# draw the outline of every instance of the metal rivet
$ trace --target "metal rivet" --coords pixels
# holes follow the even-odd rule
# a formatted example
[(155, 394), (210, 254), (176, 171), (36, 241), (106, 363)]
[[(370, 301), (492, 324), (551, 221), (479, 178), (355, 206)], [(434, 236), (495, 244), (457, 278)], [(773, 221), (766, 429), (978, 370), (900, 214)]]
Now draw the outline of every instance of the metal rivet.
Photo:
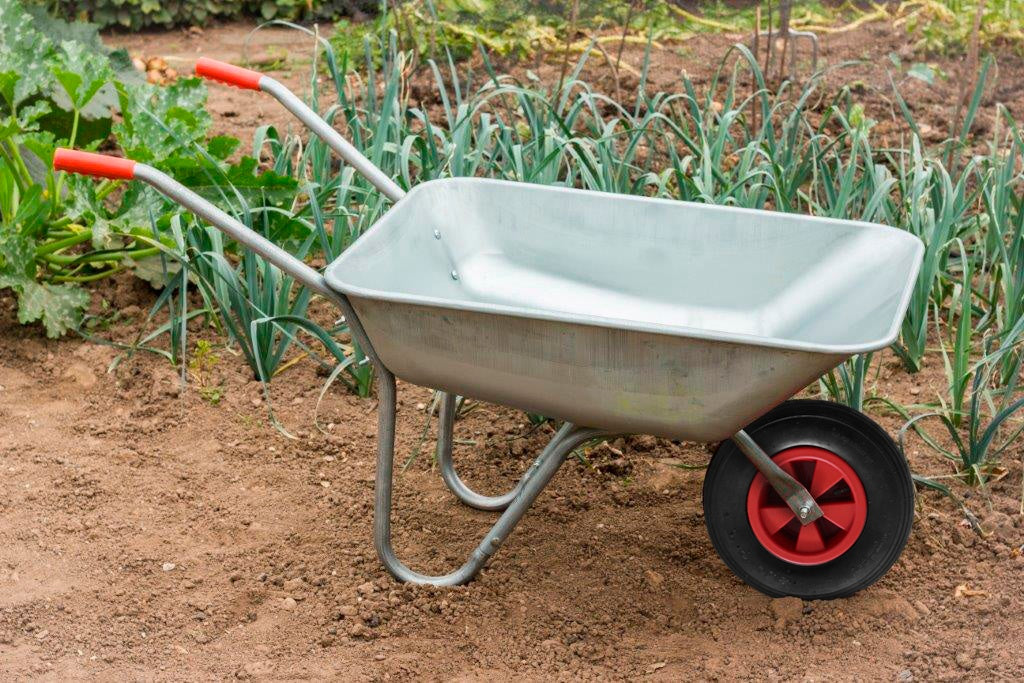
[(450, 274), (452, 279), (454, 280), (458, 280), (459, 278), (457, 271), (453, 270), (452, 270)]
[(436, 239), (440, 239), (441, 238), (441, 234), (439, 230), (435, 229), (433, 232), (433, 234)]
[(808, 507), (805, 506), (800, 508), (799, 513), (801, 519), (806, 519), (809, 514), (810, 511)]

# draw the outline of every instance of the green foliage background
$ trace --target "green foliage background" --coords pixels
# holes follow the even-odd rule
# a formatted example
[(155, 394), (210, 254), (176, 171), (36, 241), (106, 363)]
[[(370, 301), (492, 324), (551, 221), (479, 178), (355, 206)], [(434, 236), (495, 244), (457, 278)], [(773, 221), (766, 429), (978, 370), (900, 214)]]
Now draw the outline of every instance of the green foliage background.
[(62, 16), (70, 16), (91, 21), (102, 27), (121, 27), (132, 30), (150, 27), (201, 26), (212, 20), (222, 20), (248, 16), (261, 17), (265, 19), (319, 19), (373, 13), (379, 4), (376, 0), (246, 0), (242, 2), (227, 0), (52, 0), (49, 9)]

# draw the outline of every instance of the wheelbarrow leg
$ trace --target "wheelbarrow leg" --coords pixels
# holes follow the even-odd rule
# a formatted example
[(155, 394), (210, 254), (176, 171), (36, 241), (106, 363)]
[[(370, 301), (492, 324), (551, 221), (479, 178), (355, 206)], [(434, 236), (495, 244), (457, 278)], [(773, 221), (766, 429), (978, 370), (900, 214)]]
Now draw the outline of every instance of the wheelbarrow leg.
[(380, 365), (378, 382), (379, 392), (378, 449), (374, 517), (374, 539), (378, 557), (390, 574), (400, 581), (441, 586), (451, 586), (465, 583), (474, 577), (507, 538), (574, 448), (587, 441), (606, 434), (598, 430), (580, 427), (567, 423), (557, 432), (524, 478), (525, 483), (497, 521), (463, 565), (449, 574), (434, 576), (424, 575), (410, 569), (397, 558), (391, 543), (391, 519), (396, 411), (396, 389), (394, 376)]
[(488, 511), (498, 511), (506, 509), (521, 491), (526, 481), (527, 476), (534, 468), (528, 470), (511, 491), (499, 496), (488, 496), (476, 493), (461, 480), (455, 469), (453, 461), (453, 435), (456, 397), (452, 394), (442, 392), (439, 419), (438, 458), (442, 479), (454, 495), (463, 503), (476, 509)]

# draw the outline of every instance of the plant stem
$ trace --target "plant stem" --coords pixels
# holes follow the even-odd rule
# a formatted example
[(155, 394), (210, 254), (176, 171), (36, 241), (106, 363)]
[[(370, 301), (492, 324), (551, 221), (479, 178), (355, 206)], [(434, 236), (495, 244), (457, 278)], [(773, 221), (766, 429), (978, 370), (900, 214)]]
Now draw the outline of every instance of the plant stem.
[(118, 188), (123, 184), (121, 180), (104, 180), (99, 186), (96, 192), (96, 196), (97, 200), (103, 200), (112, 192)]
[[(73, 112), (72, 127), (68, 141), (68, 148), (74, 148), (76, 139), (80, 116), (80, 110), (76, 107)], [(66, 175), (64, 172), (60, 172), (57, 180), (53, 199), (55, 205), (59, 202), (64, 179)]]
[(47, 243), (37, 249), (35, 255), (37, 259), (41, 258), (45, 256), (90, 240), (92, 237), (92, 233), (91, 229), (86, 229), (76, 233), (73, 236)]
[(96, 253), (77, 256), (54, 254), (43, 255), (44, 260), (50, 263), (62, 265), (113, 262), (128, 258), (140, 259), (158, 255), (160, 252), (159, 248), (153, 247), (127, 251), (122, 251), (107, 253)]
[(18, 150), (15, 144), (11, 141), (2, 141), (0, 144), (0, 151), (11, 167), (14, 172), (14, 177), (20, 191), (24, 193), (31, 183), (31, 179)]
[(88, 275), (78, 276), (73, 276), (57, 275), (50, 279), (55, 282), (78, 283), (86, 283), (96, 281), (113, 275), (125, 269), (124, 265), (118, 265), (105, 271)]

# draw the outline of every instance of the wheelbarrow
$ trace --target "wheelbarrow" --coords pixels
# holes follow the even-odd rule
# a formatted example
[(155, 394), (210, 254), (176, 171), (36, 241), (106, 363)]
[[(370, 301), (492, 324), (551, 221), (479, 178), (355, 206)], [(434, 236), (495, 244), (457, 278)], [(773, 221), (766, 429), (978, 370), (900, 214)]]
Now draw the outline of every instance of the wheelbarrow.
[[(380, 562), (396, 580), (452, 586), (471, 580), (500, 547), (575, 448), (612, 435), (643, 433), (674, 440), (721, 442), (710, 461), (702, 490), (705, 519), (712, 543), (726, 564), (746, 583), (770, 595), (831, 598), (852, 594), (879, 579), (894, 564), (909, 537), (915, 492), (907, 463), (887, 432), (858, 411), (830, 402), (788, 399), (851, 355), (883, 348), (895, 341), (913, 287), (924, 247), (913, 235), (881, 225), (474, 178), (438, 178), (405, 192), (281, 83), (257, 72), (203, 58), (195, 73), (231, 85), (270, 93), (394, 204), (389, 211), (321, 274), (158, 170), (131, 160), (63, 149), (54, 154), (54, 168), (93, 176), (142, 180), (182, 205), (337, 306), (376, 371), (379, 405), (373, 539)], [(463, 503), (502, 514), (462, 566), (446, 575), (430, 576), (411, 570), (397, 558), (390, 541), (396, 412), (396, 379), (442, 391), (437, 459), (444, 482)], [(478, 494), (461, 481), (451, 459), (456, 395), (501, 404), (558, 419), (562, 425), (513, 489), (500, 497)]]

